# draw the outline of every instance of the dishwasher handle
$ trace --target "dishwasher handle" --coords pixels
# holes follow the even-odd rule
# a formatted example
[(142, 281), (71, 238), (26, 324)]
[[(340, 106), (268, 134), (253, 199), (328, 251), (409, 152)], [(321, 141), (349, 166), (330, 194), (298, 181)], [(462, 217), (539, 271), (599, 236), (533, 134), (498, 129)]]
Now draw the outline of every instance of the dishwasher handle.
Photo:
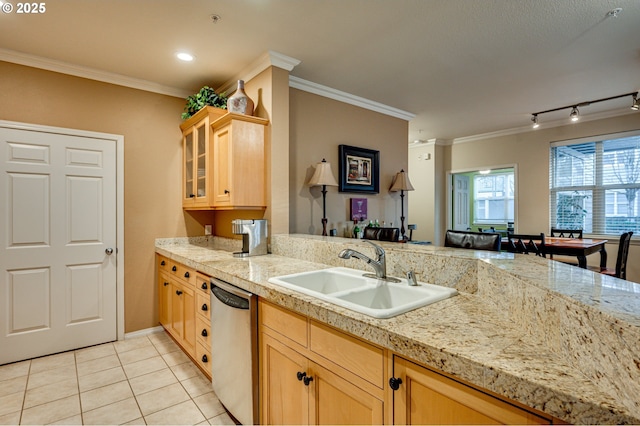
[(250, 308), (250, 304), (249, 297), (251, 297), (251, 293), (246, 292), (231, 285), (212, 278), (211, 281), (211, 292), (218, 300), (224, 304), (233, 308), (247, 310)]

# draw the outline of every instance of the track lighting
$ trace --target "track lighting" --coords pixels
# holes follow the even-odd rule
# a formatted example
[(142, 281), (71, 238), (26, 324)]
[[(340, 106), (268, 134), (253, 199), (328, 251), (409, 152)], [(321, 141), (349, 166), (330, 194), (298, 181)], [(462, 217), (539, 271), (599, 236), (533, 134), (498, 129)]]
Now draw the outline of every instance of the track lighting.
[(577, 107), (575, 106), (574, 105), (570, 114), (570, 120), (574, 122), (579, 120), (579, 112)]
[(534, 114), (531, 119), (533, 123), (533, 126), (531, 126), (535, 129), (539, 127), (539, 125), (538, 121), (537, 114)]
[(532, 114), (531, 120), (533, 123), (533, 129), (539, 128), (538, 115), (562, 110), (571, 108), (570, 118), (573, 123), (580, 119), (580, 114), (579, 107), (585, 107), (595, 103), (603, 102), (628, 96), (632, 96), (633, 100), (631, 108), (632, 110), (636, 111), (640, 110), (638, 99), (638, 91), (624, 94), (606, 98), (583, 102), (576, 104), (561, 107), (538, 112)]

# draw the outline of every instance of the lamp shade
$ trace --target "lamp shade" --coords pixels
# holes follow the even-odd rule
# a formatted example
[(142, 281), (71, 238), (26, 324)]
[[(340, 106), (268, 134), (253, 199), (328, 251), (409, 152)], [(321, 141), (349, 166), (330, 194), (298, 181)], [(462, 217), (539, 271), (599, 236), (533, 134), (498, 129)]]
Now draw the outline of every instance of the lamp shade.
[(414, 189), (405, 171), (403, 169), (398, 173), (396, 174), (389, 190), (391, 192), (395, 192), (403, 190), (406, 191), (410, 191), (414, 190)]
[(332, 172), (330, 164), (324, 159), (317, 164), (315, 171), (309, 182), (309, 186), (318, 186), (322, 185), (333, 186), (339, 186)]

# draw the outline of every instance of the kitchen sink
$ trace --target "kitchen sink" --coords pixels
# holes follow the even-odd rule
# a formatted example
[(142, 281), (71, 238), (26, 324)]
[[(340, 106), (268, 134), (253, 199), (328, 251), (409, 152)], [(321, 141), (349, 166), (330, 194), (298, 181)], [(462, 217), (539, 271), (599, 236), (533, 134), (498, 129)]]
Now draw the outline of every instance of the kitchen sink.
[(390, 318), (417, 308), (446, 299), (457, 294), (455, 289), (420, 282), (418, 286), (409, 286), (406, 279), (399, 283), (393, 283), (363, 276), (365, 271), (339, 267), (300, 273), (270, 278), (269, 282), (297, 291), (376, 318)]

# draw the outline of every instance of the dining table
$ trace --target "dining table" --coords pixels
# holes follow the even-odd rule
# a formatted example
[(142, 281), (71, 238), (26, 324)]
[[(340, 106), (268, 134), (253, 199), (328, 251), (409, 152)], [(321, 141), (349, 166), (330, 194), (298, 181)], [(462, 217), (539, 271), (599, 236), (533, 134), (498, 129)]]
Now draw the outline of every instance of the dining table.
[(582, 268), (587, 268), (587, 256), (596, 253), (600, 252), (600, 268), (606, 268), (607, 264), (607, 255), (605, 245), (609, 240), (604, 239), (582, 238), (547, 237), (545, 237), (545, 253), (555, 255), (575, 256), (578, 260), (578, 266)]

